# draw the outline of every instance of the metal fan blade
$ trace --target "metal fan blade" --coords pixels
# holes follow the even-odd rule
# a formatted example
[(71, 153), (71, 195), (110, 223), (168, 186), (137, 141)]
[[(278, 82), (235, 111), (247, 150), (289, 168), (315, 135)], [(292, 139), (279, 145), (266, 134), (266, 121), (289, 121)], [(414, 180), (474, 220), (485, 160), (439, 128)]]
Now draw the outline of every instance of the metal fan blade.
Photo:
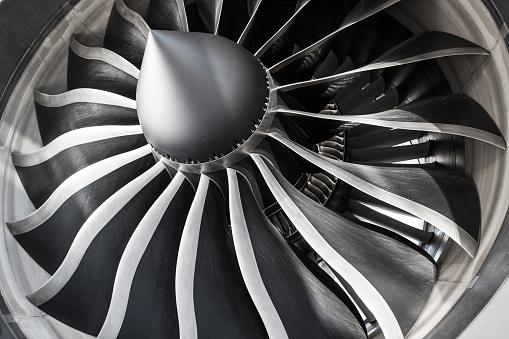
[(218, 34), (219, 25), (223, 3), (223, 0), (198, 0), (196, 1), (199, 13), (208, 31), (216, 35)]
[(39, 226), (51, 217), (65, 202), (68, 199), (83, 188), (121, 167), (135, 160), (143, 157), (151, 153), (150, 145), (146, 145), (137, 149), (121, 154), (112, 157), (98, 162), (89, 166), (74, 174), (62, 183), (51, 195), (40, 208), (25, 218), (7, 224), (12, 234), (16, 235), (28, 232)]
[(136, 149), (146, 144), (140, 126), (97, 126), (71, 131), (59, 137), (49, 144), (36, 152), (28, 154), (12, 154), (13, 162), (28, 195), (36, 208), (40, 207), (59, 185), (76, 172), (92, 164), (110, 157)]
[(172, 30), (189, 32), (184, 0), (150, 0), (147, 10), (146, 20), (148, 25), (153, 29), (160, 30)]
[(352, 163), (369, 164), (377, 165), (375, 164), (394, 163), (408, 160), (425, 158), (430, 153), (430, 142), (428, 141), (409, 145), (404, 145), (393, 147), (376, 147), (364, 149), (349, 149), (349, 159)]
[(140, 68), (146, 43), (150, 29), (141, 16), (127, 7), (122, 0), (115, 0), (106, 29), (104, 39), (104, 47), (118, 54), (126, 59), (138, 68)]
[[(356, 267), (346, 259), (344, 255), (351, 257), (352, 254), (359, 251), (359, 247), (364, 248), (363, 243), (368, 234), (357, 235), (357, 241), (352, 242), (352, 236), (359, 232), (367, 232), (356, 225), (345, 231), (339, 232), (340, 228), (351, 226), (345, 219), (337, 220), (337, 217), (331, 217), (327, 209), (307, 198), (298, 191), (290, 196), (288, 190), (289, 185), (281, 186), (284, 179), (275, 176), (275, 173), (258, 154), (250, 154), (257, 165), (272, 193), (292, 222), (297, 228), (302, 236), (319, 255), (350, 284), (360, 298), (375, 316), (386, 338), (403, 338), (402, 330), (393, 312), (385, 299), (377, 290), (364, 274), (370, 272), (361, 266)], [(342, 249), (332, 245), (336, 245), (334, 241), (331, 246), (334, 237), (338, 240), (351, 240), (344, 244)], [(315, 217), (323, 218), (323, 220), (315, 220), (314, 224), (308, 219), (310, 210), (316, 213)], [(373, 258), (372, 262), (380, 258), (376, 253), (362, 255), (364, 261), (366, 257)], [(332, 228), (335, 232), (331, 234), (327, 218), (336, 222)], [(306, 199), (307, 206), (296, 205), (302, 198)], [(367, 247), (374, 250), (373, 244)], [(368, 237), (371, 243), (374, 237)], [(382, 263), (380, 267), (387, 267)], [(385, 251), (389, 253), (395, 253), (392, 251)], [(382, 250), (380, 254), (386, 253)], [(386, 277), (386, 272), (382, 275)]]
[(80, 88), (93, 88), (119, 94), (134, 99), (136, 98), (136, 87), (139, 70), (129, 62), (113, 52), (103, 48), (90, 48), (80, 45), (77, 41), (73, 39), (70, 44), (70, 48), (68, 56), (68, 72), (67, 85), (69, 90)]
[(279, 109), (278, 112), (285, 114), (311, 117), (321, 119), (365, 124), (396, 129), (415, 130), (459, 135), (483, 141), (504, 149), (506, 145), (501, 133), (496, 124), (480, 104), (464, 95), (446, 95), (421, 100), (384, 112), (361, 115), (327, 115)]
[(297, 18), (299, 14), (310, 1), (311, 0), (303, 0), (305, 1), (300, 1), (297, 5), (295, 12), (285, 24), (261, 47), (259, 49), (254, 55), (258, 58), (261, 58), (263, 55), (269, 48), (275, 42), (282, 37), (282, 36), (289, 28), (292, 24)]
[(281, 61), (270, 68), (270, 72), (276, 72), (280, 70), (284, 67), (292, 63), (297, 63), (306, 57), (306, 55), (311, 53), (330, 41), (343, 30), (348, 27), (371, 16), (400, 1), (401, 0), (361, 0), (345, 19), (339, 28), (325, 37), (311, 45), (303, 49), (289, 57)]
[(98, 334), (103, 324), (107, 314), (118, 266), (127, 244), (140, 221), (160, 194), (169, 183), (170, 179), (163, 167), (149, 168), (151, 181), (144, 172), (142, 182), (136, 177), (134, 186), (130, 183), (120, 189), (121, 195), (115, 193), (99, 207), (97, 211), (90, 216), (91, 220), (86, 222), (76, 236), (62, 264), (49, 281), (33, 294), (28, 296), (30, 300), (42, 304), (38, 306), (48, 314), (71, 327), (94, 336)]
[(122, 327), (128, 306), (129, 296), (137, 269), (139, 266), (155, 232), (164, 216), (170, 204), (177, 194), (185, 179), (185, 176), (179, 172), (164, 191), (154, 203), (140, 222), (130, 239), (119, 262), (118, 268), (114, 283), (110, 306), (106, 318), (97, 338), (116, 338)]
[(480, 211), (478, 194), (473, 180), (457, 172), (433, 168), (380, 167), (354, 164), (333, 160), (314, 153), (287, 139), (280, 134), (272, 132), (267, 134), (313, 164), (323, 169), (356, 188), (372, 196), (389, 203), (435, 225), (448, 235), (466, 251), (472, 258), (477, 251), (480, 225)]
[(285, 92), (294, 97), (298, 98), (302, 96), (315, 99), (320, 102), (313, 105), (318, 106), (322, 108), (336, 95), (354, 80), (359, 73), (393, 67), (435, 58), (457, 55), (467, 55), (471, 54), (488, 55), (487, 51), (480, 47), (462, 38), (443, 32), (426, 32), (415, 36), (399, 44), (368, 65), (350, 71), (332, 75), (327, 77), (284, 85), (277, 88), (280, 92)]
[(41, 93), (37, 91), (34, 94), (36, 106), (37, 119), (42, 140), (45, 146), (60, 136), (71, 131), (82, 128), (104, 125), (137, 125), (139, 124), (136, 112), (136, 102), (123, 96), (100, 90), (84, 88), (82, 88), (55, 95), (49, 95)]
[[(105, 175), (73, 194), (67, 199), (54, 211), (43, 210), (45, 205), (35, 211), (41, 218), (41, 213), (52, 213), (49, 217), (42, 215), (47, 219), (36, 227), (27, 232), (15, 235), (16, 239), (31, 257), (44, 269), (51, 274), (55, 272), (65, 257), (76, 235), (91, 214), (105, 201), (118, 190), (150, 168), (154, 163), (153, 157), (149, 154), (128, 163)], [(65, 186), (73, 177), (72, 176), (59, 187)], [(73, 176), (78, 179), (83, 170)], [(52, 196), (63, 192), (57, 189)], [(52, 199), (51, 196), (46, 203)]]
[(183, 338), (196, 338), (201, 336), (243, 338), (250, 336), (258, 338), (267, 336), (263, 323), (256, 309), (242, 280), (242, 276), (234, 253), (232, 249), (228, 232), (224, 204), (224, 199), (218, 187), (206, 175), (201, 175), (196, 195), (186, 221), (177, 260), (175, 286), (180, 335)]
[(375, 225), (377, 225), (395, 232), (409, 238), (426, 244), (431, 239), (433, 232), (426, 231), (410, 226), (395, 219), (379, 212), (351, 198), (348, 203), (348, 212), (352, 213), (355, 217), (359, 216), (363, 219)]
[(152, 180), (165, 169), (164, 165), (159, 162), (150, 169), (117, 191), (94, 211), (80, 229), (72, 243), (67, 254), (61, 264), (51, 278), (35, 291), (26, 297), (35, 305), (38, 306), (48, 301), (56, 295), (67, 283), (77, 269), (87, 250), (96, 237), (108, 224), (129, 202), (137, 194)]
[(229, 197), (233, 239), (241, 271), (248, 290), (263, 320), (270, 338), (319, 337), (333, 336), (349, 338), (365, 338), (366, 336), (360, 322), (360, 317), (346, 295), (337, 296), (319, 281), (303, 264), (261, 211), (246, 179), (239, 175), (232, 169), (228, 169)]
[(258, 10), (262, 1), (263, 0), (249, 0), (248, 3), (249, 20), (239, 38), (236, 42), (240, 45), (243, 45), (244, 42), (251, 30), (251, 28), (253, 24)]

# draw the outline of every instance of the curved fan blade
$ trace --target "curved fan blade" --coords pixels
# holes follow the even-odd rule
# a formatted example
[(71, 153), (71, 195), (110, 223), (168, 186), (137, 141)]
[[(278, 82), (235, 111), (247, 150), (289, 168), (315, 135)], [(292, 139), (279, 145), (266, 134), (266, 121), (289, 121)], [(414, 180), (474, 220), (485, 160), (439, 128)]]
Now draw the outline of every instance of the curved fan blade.
[(221, 13), (223, 5), (223, 0), (196, 0), (197, 5), (200, 16), (202, 19), (209, 32), (218, 35), (219, 24), (221, 16)]
[(270, 68), (271, 72), (275, 73), (287, 66), (293, 63), (301, 63), (305, 61), (307, 55), (319, 50), (323, 45), (329, 42), (340, 32), (346, 28), (375, 14), (400, 1), (401, 0), (361, 0), (345, 19), (339, 28), (335, 31), (311, 45), (303, 49), (289, 57), (281, 61)]
[(277, 88), (279, 91), (287, 93), (295, 98), (305, 97), (308, 101), (310, 97), (314, 98), (317, 103), (313, 103), (314, 110), (323, 108), (330, 100), (354, 80), (359, 73), (413, 63), (429, 59), (457, 55), (463, 55), (474, 54), (487, 55), (488, 53), (482, 48), (462, 38), (443, 32), (426, 32), (415, 36), (396, 46), (368, 65), (349, 71), (322, 78), (284, 85)]
[(104, 47), (116, 53), (126, 59), (138, 68), (140, 68), (146, 43), (150, 29), (141, 16), (127, 7), (122, 0), (115, 0), (109, 19), (104, 38)]
[(136, 102), (120, 95), (94, 89), (83, 88), (74, 90), (57, 95), (48, 95), (35, 91), (35, 95), (37, 119), (42, 140), (45, 146), (60, 136), (68, 132), (79, 129), (88, 127), (104, 125), (137, 125), (139, 124), (136, 112)]
[(333, 160), (314, 153), (287, 139), (280, 134), (272, 132), (268, 134), (305, 159), (316, 165), (356, 188), (366, 193), (411, 213), (435, 225), (448, 235), (466, 251), (472, 258), (477, 250), (480, 225), (480, 215), (479, 198), (473, 180), (457, 172), (433, 168), (380, 167), (354, 164)]
[(255, 57), (261, 58), (268, 49), (278, 40), (285, 34), (292, 24), (297, 18), (299, 14), (310, 1), (311, 0), (304, 0), (298, 2), (295, 12), (285, 24), (261, 47), (259, 49), (256, 53), (254, 53)]
[(464, 95), (445, 95), (421, 100), (384, 112), (361, 115), (328, 115), (281, 109), (276, 110), (284, 114), (309, 117), (321, 119), (365, 124), (390, 128), (445, 133), (459, 135), (483, 141), (504, 149), (506, 148), (505, 142), (499, 129), (487, 112), (475, 101)]
[(81, 129), (66, 133), (35, 153), (29, 154), (13, 154), (13, 161), (25, 189), (36, 208), (40, 207), (61, 183), (75, 173), (94, 163), (113, 156), (133, 150), (147, 144), (139, 126), (101, 126)]
[(169, 183), (169, 175), (163, 171), (164, 167), (158, 165), (152, 168), (120, 189), (101, 205), (90, 217), (79, 231), (61, 265), (52, 277), (36, 291), (26, 297), (49, 314), (70, 326), (95, 336), (100, 330), (108, 311), (118, 265), (128, 242), (140, 221), (153, 203)]
[(189, 32), (184, 0), (150, 0), (147, 11), (146, 19), (147, 23), (152, 29), (159, 30), (184, 31)]
[[(374, 314), (386, 338), (403, 338), (403, 332), (407, 332), (415, 321), (425, 305), (435, 281), (436, 268), (432, 261), (409, 244), (403, 244), (404, 240), (392, 235), (397, 241), (389, 236), (360, 226), (343, 218), (301, 194), (278, 173), (272, 166), (268, 166), (260, 156), (253, 154), (251, 156), (256, 163), (270, 189), (285, 212), (304, 238), (319, 255), (350, 284), (359, 297)], [(392, 274), (387, 274), (387, 269), (394, 270)], [(413, 261), (414, 265), (407, 265), (409, 260)], [(369, 238), (369, 246), (365, 243)], [(395, 294), (394, 288), (399, 289)], [(412, 299), (415, 303), (408, 303)], [(414, 309), (408, 305), (415, 305)]]
[(243, 45), (244, 42), (248, 36), (251, 32), (251, 28), (253, 24), (258, 10), (262, 1), (263, 0), (249, 0), (247, 3), (248, 6), (249, 20), (239, 38), (237, 41), (238, 44)]
[[(114, 53), (102, 48), (88, 48), (80, 45), (75, 40), (71, 43), (68, 58), (68, 73), (67, 85), (69, 90), (80, 88), (93, 88), (110, 92), (125, 96), (132, 99), (136, 98), (136, 90), (137, 76), (140, 72), (131, 64), (132, 70), (125, 67), (121, 70), (122, 65), (118, 61), (116, 66), (105, 61), (112, 62), (122, 60), (129, 65), (129, 63), (117, 55), (117, 60), (110, 60), (115, 58), (110, 58)], [(125, 71), (132, 71), (130, 74)]]
[[(117, 157), (116, 161), (120, 160), (118, 155), (92, 165), (78, 172), (65, 181), (55, 191), (42, 206), (29, 216), (16, 222), (9, 224), (17, 240), (37, 263), (50, 273), (54, 273), (64, 258), (75, 236), (83, 224), (94, 211), (108, 198), (127, 183), (134, 179), (153, 165), (154, 161), (150, 154), (133, 159), (125, 164), (116, 164), (116, 169), (111, 170), (112, 164), (103, 162)], [(90, 183), (82, 175), (87, 173), (90, 178), (97, 176), (98, 178)], [(99, 172), (98, 174), (90, 175), (90, 171)], [(74, 180), (79, 181), (79, 185), (72, 184)], [(103, 170), (100, 166), (109, 165)], [(80, 188), (82, 181), (84, 185)]]
[(261, 338), (267, 336), (263, 323), (246, 289), (234, 254), (231, 248), (231, 239), (227, 231), (227, 224), (222, 194), (215, 184), (210, 185), (211, 179), (201, 174), (200, 182), (183, 231), (182, 238), (177, 260), (176, 275), (176, 296), (179, 319), (180, 334), (181, 338), (214, 337), (221, 337), (242, 338), (246, 337)]
[(273, 227), (260, 209), (246, 180), (236, 174), (234, 170), (228, 169), (230, 195), (230, 212), (232, 223), (232, 233), (238, 260), (245, 282), (266, 326), (270, 338), (319, 337), (366, 338), (358, 313), (345, 294), (335, 295), (322, 284), (304, 265)]
[(351, 198), (348, 203), (348, 211), (355, 216), (359, 216), (371, 223), (388, 229), (414, 240), (424, 243), (428, 242), (431, 238), (433, 234), (432, 232), (424, 231), (420, 229), (410, 226), (395, 219), (385, 215)]
[(56, 295), (66, 284), (70, 279), (78, 267), (90, 245), (98, 235), (111, 221), (146, 185), (164, 170), (164, 165), (159, 162), (150, 169), (138, 177), (127, 184), (116, 192), (103, 203), (93, 212), (80, 229), (72, 243), (70, 248), (62, 263), (48, 281), (27, 297), (34, 305), (40, 305), (46, 302)]
[(178, 173), (170, 184), (153, 204), (140, 222), (129, 241), (119, 262), (112, 293), (110, 306), (106, 318), (97, 338), (116, 338), (120, 331), (122, 326), (128, 305), (129, 296), (136, 272), (153, 237), (164, 216), (167, 215), (167, 210), (170, 204), (178, 193), (182, 194), (181, 187), (186, 177), (182, 173)]
[(405, 145), (393, 147), (383, 147), (363, 149), (349, 149), (349, 161), (354, 163), (369, 164), (377, 164), (392, 163), (415, 159), (425, 158), (430, 153), (430, 142), (428, 141), (409, 145)]

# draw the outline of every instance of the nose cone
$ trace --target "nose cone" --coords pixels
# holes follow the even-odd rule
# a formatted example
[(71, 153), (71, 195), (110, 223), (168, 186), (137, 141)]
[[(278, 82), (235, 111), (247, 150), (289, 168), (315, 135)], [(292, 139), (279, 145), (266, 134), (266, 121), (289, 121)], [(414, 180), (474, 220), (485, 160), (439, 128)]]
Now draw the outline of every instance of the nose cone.
[(248, 51), (231, 40), (211, 34), (168, 31), (151, 31), (148, 40), (140, 73), (137, 90), (137, 110), (141, 126), (146, 138), (160, 154), (165, 155), (179, 162), (199, 161), (205, 162), (214, 157), (230, 153), (237, 144), (250, 136), (257, 120), (263, 117), (266, 100), (269, 92), (265, 70), (259, 61)]

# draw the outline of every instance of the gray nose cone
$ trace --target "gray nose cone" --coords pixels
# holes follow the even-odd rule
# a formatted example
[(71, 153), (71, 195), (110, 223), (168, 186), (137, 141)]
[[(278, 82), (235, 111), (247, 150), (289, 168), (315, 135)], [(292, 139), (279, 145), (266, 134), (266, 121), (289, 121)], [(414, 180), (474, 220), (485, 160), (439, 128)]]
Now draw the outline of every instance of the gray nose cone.
[(252, 134), (256, 123), (263, 117), (265, 105), (269, 94), (266, 72), (260, 62), (248, 51), (234, 42), (222, 37), (210, 34), (167, 31), (151, 31), (148, 40), (140, 73), (137, 89), (137, 110), (141, 126), (147, 140), (159, 153), (179, 162), (205, 162), (229, 153)]

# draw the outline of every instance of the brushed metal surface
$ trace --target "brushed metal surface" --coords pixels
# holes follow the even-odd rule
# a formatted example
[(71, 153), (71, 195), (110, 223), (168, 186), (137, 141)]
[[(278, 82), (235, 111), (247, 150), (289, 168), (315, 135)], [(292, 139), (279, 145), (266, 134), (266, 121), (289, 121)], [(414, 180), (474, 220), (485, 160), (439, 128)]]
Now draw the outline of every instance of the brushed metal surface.
[(83, 58), (88, 59), (101, 61), (106, 63), (117, 68), (135, 78), (138, 79), (139, 75), (139, 69), (131, 63), (119, 55), (107, 49), (99, 47), (88, 47), (81, 44), (72, 36), (69, 46), (72, 51), (77, 55)]
[(117, 125), (111, 126), (100, 126), (88, 127), (75, 130), (66, 133), (53, 140), (52, 142), (40, 149), (31, 153), (19, 153), (13, 152), (12, 155), (13, 162), (15, 166), (27, 167), (37, 165), (50, 159), (59, 153), (69, 148), (95, 141), (103, 140), (118, 137), (132, 135), (142, 134), (141, 126), (137, 125), (127, 125), (125, 126)]
[[(486, 50), (460, 37), (444, 32), (425, 32), (414, 36), (402, 42), (388, 51), (368, 65), (349, 71), (317, 79), (290, 84), (278, 87), (280, 91), (287, 92), (298, 88), (307, 87), (318, 85), (331, 85), (343, 79), (349, 79), (355, 74), (368, 71), (393, 67), (430, 59), (449, 56), (474, 54), (475, 55), (489, 55)], [(269, 69), (272, 73), (275, 71), (271, 68)]]
[[(269, 136), (277, 140), (310, 162), (320, 167), (356, 188), (372, 196), (411, 213), (436, 226), (446, 233), (472, 257), (477, 253), (478, 241), (462, 227), (474, 234), (479, 233), (480, 221), (480, 215), (477, 193), (472, 181), (457, 172), (449, 171), (450, 179), (446, 179), (440, 183), (434, 181), (424, 169), (391, 167), (387, 168), (353, 164), (332, 160), (312, 152), (276, 133), (269, 133)], [(450, 193), (443, 190), (454, 178), (458, 187), (449, 187)], [(463, 212), (454, 211), (448, 208), (455, 207)], [(465, 215), (464, 209), (469, 211), (469, 215)], [(455, 221), (462, 218), (460, 225)], [(358, 177), (362, 174), (362, 178)]]
[(266, 289), (259, 271), (255, 255), (252, 246), (243, 210), (236, 171), (230, 168), (227, 169), (228, 176), (229, 198), (230, 217), (232, 230), (232, 235), (235, 247), (237, 258), (244, 281), (252, 299), (258, 310), (270, 338), (279, 339), (288, 338), (288, 335), (275, 307)]
[(267, 74), (260, 62), (244, 48), (232, 41), (225, 38), (204, 33), (193, 33), (158, 31), (151, 31), (144, 58), (137, 90), (137, 105), (140, 122), (147, 140), (159, 154), (171, 158), (180, 163), (203, 163), (228, 154), (235, 150), (250, 138), (263, 118), (269, 99), (269, 92)]
[(76, 173), (66, 180), (63, 184), (59, 186), (42, 206), (31, 214), (20, 220), (7, 223), (7, 226), (13, 235), (25, 233), (37, 227), (50, 218), (53, 213), (70, 197), (81, 189), (102, 177), (110, 173), (128, 163), (151, 153), (150, 145), (146, 145), (135, 150), (118, 155), (98, 162)]
[(401, 0), (377, 0), (373, 1), (369, 0), (361, 0), (358, 4), (345, 19), (339, 28), (325, 37), (285, 59), (272, 66), (269, 70), (274, 73), (291, 63), (296, 61), (304, 57), (308, 54), (320, 48), (321, 46), (330, 41), (343, 30), (348, 27), (371, 16), (400, 1)]
[(105, 339), (116, 338), (121, 328), (126, 311), (130, 292), (136, 270), (157, 227), (169, 205), (185, 179), (185, 177), (182, 173), (178, 173), (173, 179), (170, 184), (151, 207), (137, 227), (128, 243), (120, 261), (115, 279), (110, 306), (102, 328), (97, 337), (99, 339)]
[(45, 107), (60, 107), (76, 103), (93, 103), (118, 106), (132, 109), (136, 109), (136, 101), (123, 96), (106, 91), (89, 88), (79, 88), (55, 95), (45, 94), (36, 90), (34, 93), (34, 98), (36, 102)]
[(300, 13), (304, 8), (311, 0), (306, 0), (304, 1), (300, 1), (297, 5), (295, 12), (281, 28), (267, 41), (259, 48), (257, 52), (254, 53), (254, 57), (261, 58), (263, 55), (270, 47), (273, 44), (289, 29)]
[(192, 339), (198, 337), (198, 331), (194, 306), (194, 283), (195, 269), (202, 216), (210, 180), (207, 176), (201, 175), (199, 184), (185, 224), (178, 253), (175, 280), (175, 288), (177, 309), (179, 322), (180, 338), (187, 338)]
[(218, 35), (219, 24), (221, 17), (221, 13), (223, 5), (223, 0), (198, 0), (196, 1), (199, 13), (203, 21), (209, 32), (215, 34), (213, 35)]
[(365, 304), (374, 314), (387, 339), (401, 339), (404, 337), (399, 324), (391, 309), (384, 299), (369, 281), (358, 271), (332, 248), (285, 192), (272, 174), (262, 158), (258, 155), (253, 153), (251, 156), (255, 162), (276, 199), (292, 222), (297, 228), (301, 234), (316, 252), (333, 268), (342, 275), (345, 280), (350, 284), (360, 298)]
[(149, 182), (165, 169), (163, 164), (158, 162), (150, 169), (137, 178), (132, 181), (119, 190), (109, 198), (97, 209), (92, 214), (83, 225), (73, 241), (71, 246), (63, 261), (57, 270), (46, 283), (26, 297), (35, 305), (38, 306), (49, 300), (61, 290), (63, 286), (67, 283), (76, 270), (90, 245), (97, 235), (120, 210)]
[(483, 141), (504, 149), (506, 145), (503, 136), (493, 120), (485, 110), (475, 101), (464, 95), (458, 94), (439, 96), (416, 101), (387, 111), (360, 115), (328, 115), (284, 109), (278, 109), (277, 113), (321, 119), (346, 122), (350, 122), (397, 129), (414, 130), (443, 133), (459, 135)]

